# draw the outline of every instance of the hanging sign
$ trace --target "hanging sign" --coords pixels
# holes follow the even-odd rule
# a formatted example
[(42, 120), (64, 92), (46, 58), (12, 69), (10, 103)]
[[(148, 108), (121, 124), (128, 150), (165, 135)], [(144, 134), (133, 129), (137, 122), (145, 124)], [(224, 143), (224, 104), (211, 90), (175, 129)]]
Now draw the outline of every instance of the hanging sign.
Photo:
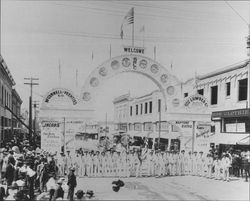
[(144, 54), (145, 50), (145, 48), (143, 47), (136, 47), (128, 46), (124, 46), (124, 52), (127, 53), (135, 53)]

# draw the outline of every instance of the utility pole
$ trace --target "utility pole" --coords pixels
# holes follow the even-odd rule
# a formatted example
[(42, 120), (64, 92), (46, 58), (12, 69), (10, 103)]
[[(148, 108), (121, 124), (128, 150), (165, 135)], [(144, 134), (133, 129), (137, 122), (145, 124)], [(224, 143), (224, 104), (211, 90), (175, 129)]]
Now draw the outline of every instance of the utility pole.
[(39, 103), (38, 105), (39, 101), (33, 101), (34, 113), (34, 118), (33, 127), (34, 133), (35, 137), (34, 135), (34, 140), (35, 140), (37, 136), (36, 127), (37, 112), (37, 109), (39, 105)]
[(27, 83), (25, 83), (23, 84), (30, 85), (30, 90), (29, 105), (29, 139), (31, 140), (33, 136), (32, 135), (32, 100), (33, 86), (35, 85), (39, 85), (39, 84), (32, 81), (40, 80), (38, 79), (40, 78), (35, 78), (32, 77), (28, 78), (24, 78), (24, 80), (28, 80), (31, 82)]

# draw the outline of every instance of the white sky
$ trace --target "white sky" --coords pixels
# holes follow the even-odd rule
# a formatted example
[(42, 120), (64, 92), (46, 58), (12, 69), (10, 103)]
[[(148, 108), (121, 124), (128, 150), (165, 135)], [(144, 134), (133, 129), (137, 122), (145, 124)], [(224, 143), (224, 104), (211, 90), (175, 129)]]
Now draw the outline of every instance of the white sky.
[[(130, 45), (132, 40), (120, 40), (120, 28), (124, 17), (131, 7), (135, 7), (135, 45), (142, 46), (142, 34), (138, 31), (145, 24), (145, 36), (146, 56), (153, 58), (153, 47), (157, 46), (157, 61), (164, 66), (169, 66), (173, 61), (173, 71), (182, 81), (194, 76), (195, 70), (200, 75), (238, 62), (247, 59), (246, 48), (246, 37), (248, 33), (248, 27), (240, 17), (223, 1), (148, 1), (144, 2), (140, 1), (46, 1), (2, 0), (1, 47), (1, 52), (16, 82), (16, 88), (24, 102), (22, 107), (28, 108), (29, 87), (24, 84), (24, 77), (39, 77), (39, 86), (34, 87), (34, 99), (41, 102), (42, 96), (52, 88), (59, 86), (58, 65), (60, 59), (62, 74), (62, 86), (76, 91), (75, 79), (76, 69), (78, 69), (78, 78), (79, 88), (83, 85), (84, 81), (95, 68), (109, 58), (109, 46), (112, 45), (112, 57), (122, 54), (122, 45)], [(100, 95), (96, 99), (99, 118), (104, 119), (106, 110), (108, 114), (108, 118), (112, 119), (113, 108), (112, 103), (113, 98), (129, 91), (134, 96), (148, 93), (157, 88), (152, 82), (140, 75), (128, 74), (120, 74), (108, 80), (100, 90)], [(249, 24), (250, 20), (250, 1), (228, 1)], [(131, 25), (125, 27), (125, 38), (131, 38)], [(92, 51), (94, 56), (92, 61)]]

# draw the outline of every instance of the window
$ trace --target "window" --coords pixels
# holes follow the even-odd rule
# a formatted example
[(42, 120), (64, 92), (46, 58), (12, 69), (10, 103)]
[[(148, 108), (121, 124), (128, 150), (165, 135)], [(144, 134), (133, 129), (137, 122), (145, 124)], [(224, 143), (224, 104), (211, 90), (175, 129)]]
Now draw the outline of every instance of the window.
[(248, 81), (247, 79), (243, 79), (238, 81), (239, 83), (239, 94), (238, 99), (239, 101), (246, 100), (247, 100), (247, 89)]
[(152, 113), (152, 101), (150, 101), (149, 104), (149, 113)]
[(143, 104), (139, 105), (141, 106), (141, 115), (143, 112)]
[(158, 112), (162, 111), (161, 110), (161, 99), (158, 99)]
[(136, 115), (138, 115), (138, 105), (136, 105)]
[(144, 131), (153, 131), (153, 123), (151, 122), (146, 122), (148, 123), (144, 123)]
[(204, 89), (201, 89), (197, 90), (197, 93), (201, 95), (204, 95)]
[(223, 132), (228, 133), (249, 133), (250, 131), (250, 119), (247, 117), (239, 117), (235, 118), (225, 118), (223, 122), (224, 122), (223, 129), (224, 129)]
[(227, 83), (226, 84), (226, 96), (230, 96), (231, 88), (231, 83), (229, 82)]
[(146, 101), (145, 106), (145, 114), (147, 114), (147, 110), (148, 104)]
[(218, 101), (218, 86), (216, 85), (217, 86), (212, 86), (211, 89), (211, 105), (216, 105)]
[(215, 133), (215, 126), (211, 126), (211, 133)]
[(140, 123), (135, 123), (134, 126), (134, 130), (137, 131), (141, 131), (142, 129), (142, 124)]
[(131, 105), (130, 107), (130, 116), (132, 116), (132, 109), (133, 109)]
[(188, 96), (188, 93), (184, 93), (184, 98)]

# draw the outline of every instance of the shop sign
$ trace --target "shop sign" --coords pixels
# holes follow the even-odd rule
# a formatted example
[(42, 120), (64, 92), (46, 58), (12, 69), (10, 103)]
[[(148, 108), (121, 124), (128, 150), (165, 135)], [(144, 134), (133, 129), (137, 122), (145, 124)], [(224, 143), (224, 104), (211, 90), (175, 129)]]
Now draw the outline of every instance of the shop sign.
[(212, 119), (214, 119), (220, 117), (220, 118), (223, 117), (221, 118), (236, 117), (250, 117), (250, 109), (240, 109), (236, 110), (232, 110), (224, 111), (220, 111), (212, 112)]
[(188, 133), (188, 137), (190, 135), (192, 135), (193, 127), (193, 122), (191, 121), (175, 121), (175, 125), (179, 127), (182, 131), (184, 131), (187, 136)]
[(124, 52), (127, 53), (135, 53), (144, 54), (145, 50), (145, 48), (143, 47), (136, 47), (128, 46), (124, 46)]
[(194, 94), (196, 95), (192, 95), (186, 98), (184, 102), (184, 106), (188, 108), (198, 108), (196, 109), (203, 107), (208, 107), (208, 103), (207, 99), (203, 96), (199, 94)]
[(48, 103), (49, 103), (51, 98), (57, 95), (58, 97), (63, 98), (65, 95), (70, 98), (73, 103), (73, 105), (76, 105), (77, 104), (77, 100), (76, 99), (70, 92), (66, 90), (62, 90), (58, 89), (59, 90), (56, 90), (47, 95), (46, 99), (45, 97), (45, 102)]

